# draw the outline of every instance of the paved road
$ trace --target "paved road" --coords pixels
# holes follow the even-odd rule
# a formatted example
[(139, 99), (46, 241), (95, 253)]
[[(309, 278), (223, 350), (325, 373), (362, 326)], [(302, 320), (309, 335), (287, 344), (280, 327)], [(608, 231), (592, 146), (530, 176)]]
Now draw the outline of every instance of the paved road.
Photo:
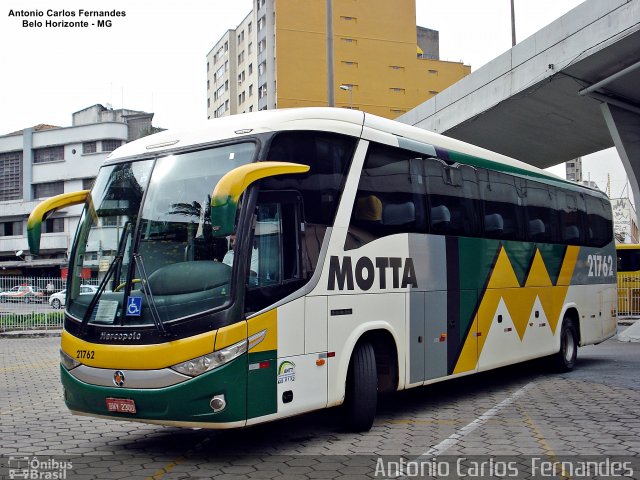
[[(396, 394), (383, 399), (375, 425), (367, 434), (352, 434), (340, 430), (338, 412), (329, 410), (238, 431), (190, 430), (72, 416), (65, 408), (58, 378), (58, 338), (31, 339), (0, 339), (0, 476), (8, 476), (10, 466), (15, 474), (27, 465), (27, 460), (37, 455), (39, 471), (61, 470), (71, 462), (65, 478), (215, 478), (219, 479), (266, 478), (289, 480), (312, 478), (393, 478), (399, 465), (402, 476), (413, 477), (417, 467), (434, 478), (444, 477), (446, 463), (451, 479), (467, 474), (467, 478), (498, 478), (506, 468), (506, 474), (518, 472), (516, 478), (604, 478), (597, 475), (581, 476), (579, 471), (544, 470), (562, 459), (579, 469), (581, 458), (600, 462), (600, 468), (615, 468), (618, 455), (622, 474), (634, 473), (626, 478), (640, 478), (640, 343), (609, 342), (580, 349), (577, 367), (571, 374), (549, 374), (538, 361)], [(473, 467), (485, 465), (484, 476)], [(595, 457), (578, 457), (574, 455), (599, 455)]]

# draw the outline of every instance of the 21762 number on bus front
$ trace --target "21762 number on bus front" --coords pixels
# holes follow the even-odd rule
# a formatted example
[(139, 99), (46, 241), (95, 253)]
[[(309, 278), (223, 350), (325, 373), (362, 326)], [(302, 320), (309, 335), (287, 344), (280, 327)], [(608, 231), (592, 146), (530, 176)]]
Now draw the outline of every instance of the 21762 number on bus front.
[(611, 255), (597, 255), (588, 255), (587, 259), (589, 268), (588, 271), (588, 277), (609, 277), (613, 276), (614, 272), (613, 263), (613, 259)]

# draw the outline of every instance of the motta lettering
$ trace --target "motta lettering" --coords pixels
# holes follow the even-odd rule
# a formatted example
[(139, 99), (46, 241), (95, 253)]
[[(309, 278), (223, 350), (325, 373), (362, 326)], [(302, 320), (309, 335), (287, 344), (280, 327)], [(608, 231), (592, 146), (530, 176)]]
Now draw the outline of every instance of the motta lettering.
[[(372, 288), (376, 282), (376, 276), (379, 289), (418, 287), (414, 266), (412, 258), (388, 257), (361, 257), (355, 261), (354, 269), (352, 257), (348, 256), (341, 257), (331, 255), (329, 269), (328, 290), (354, 290), (354, 284), (361, 290), (366, 291)], [(391, 273), (391, 285), (388, 285), (387, 272)]]

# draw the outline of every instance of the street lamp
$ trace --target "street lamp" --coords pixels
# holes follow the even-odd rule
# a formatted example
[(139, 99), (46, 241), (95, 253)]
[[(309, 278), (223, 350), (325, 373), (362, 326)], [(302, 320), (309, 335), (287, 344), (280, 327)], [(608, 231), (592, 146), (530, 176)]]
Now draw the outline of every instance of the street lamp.
[(353, 109), (353, 86), (351, 85), (343, 85), (345, 84), (339, 86), (339, 88), (345, 91), (348, 91), (349, 93), (350, 104), (349, 108), (352, 109)]

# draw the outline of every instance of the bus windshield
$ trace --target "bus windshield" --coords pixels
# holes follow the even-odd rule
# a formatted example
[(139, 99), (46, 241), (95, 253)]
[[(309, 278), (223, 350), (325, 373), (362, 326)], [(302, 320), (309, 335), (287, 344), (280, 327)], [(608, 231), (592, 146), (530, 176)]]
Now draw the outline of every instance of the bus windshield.
[[(233, 239), (213, 236), (210, 219), (211, 192), (222, 176), (234, 168), (253, 161), (256, 145), (250, 141), (193, 152), (107, 166), (101, 169), (82, 217), (72, 252), (70, 276), (68, 282), (68, 310), (74, 317), (89, 323), (108, 325), (128, 325), (161, 324), (223, 306), (230, 301), (233, 254), (228, 253), (233, 247)], [(95, 296), (79, 295), (80, 285), (88, 274), (98, 278), (101, 286)]]

